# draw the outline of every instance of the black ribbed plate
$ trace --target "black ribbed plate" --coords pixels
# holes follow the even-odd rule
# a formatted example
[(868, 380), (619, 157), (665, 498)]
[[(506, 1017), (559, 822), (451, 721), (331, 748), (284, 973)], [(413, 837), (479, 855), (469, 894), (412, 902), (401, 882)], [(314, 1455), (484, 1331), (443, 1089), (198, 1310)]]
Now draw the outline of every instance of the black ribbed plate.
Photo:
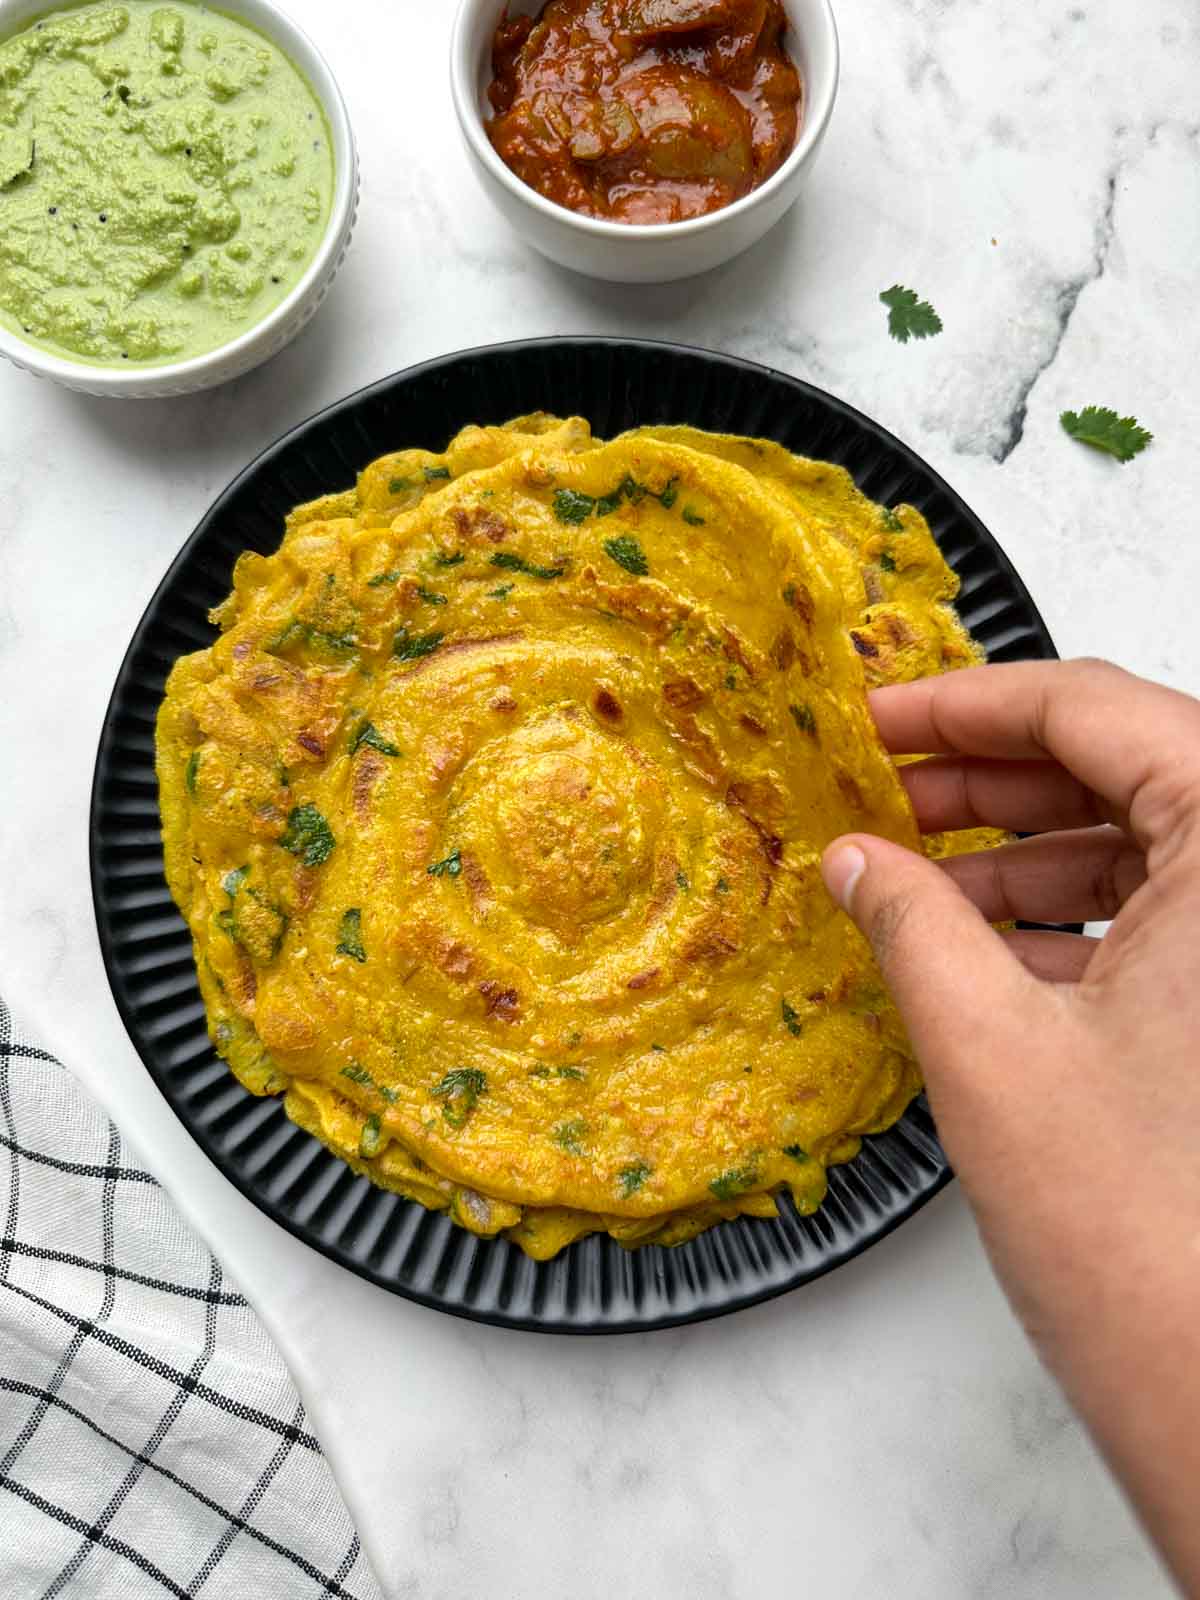
[(593, 1332), (651, 1329), (719, 1315), (778, 1294), (837, 1266), (888, 1233), (950, 1180), (923, 1096), (888, 1134), (868, 1139), (855, 1162), (831, 1169), (828, 1197), (816, 1215), (801, 1218), (785, 1197), (777, 1221), (737, 1219), (672, 1250), (650, 1245), (628, 1253), (605, 1235), (582, 1239), (549, 1263), (536, 1264), (505, 1240), (481, 1241), (437, 1215), (369, 1184), (287, 1119), (279, 1100), (254, 1098), (240, 1086), (209, 1044), (189, 935), (164, 882), (154, 766), (154, 719), (173, 660), (214, 640), (206, 611), (229, 593), (233, 563), (241, 550), (274, 551), (292, 506), (352, 483), (359, 468), (390, 449), (419, 445), (437, 451), (466, 423), (497, 423), (536, 410), (585, 415), (603, 438), (640, 423), (690, 423), (710, 430), (771, 437), (794, 451), (843, 464), (873, 501), (917, 506), (962, 582), (959, 614), (993, 661), (1056, 655), (1048, 631), (1011, 564), (973, 513), (914, 453), (868, 418), (804, 383), (760, 366), (684, 346), (605, 339), (548, 339), (478, 349), (439, 359), (384, 380), (318, 414), (265, 451), (218, 499), (176, 558), (141, 620), (122, 666), (103, 727), (91, 801), (91, 868), (100, 942), (118, 1009), (148, 1070), (182, 1121), (220, 1170), (271, 1218), (349, 1269), (412, 1300), (481, 1321), (528, 1329)]

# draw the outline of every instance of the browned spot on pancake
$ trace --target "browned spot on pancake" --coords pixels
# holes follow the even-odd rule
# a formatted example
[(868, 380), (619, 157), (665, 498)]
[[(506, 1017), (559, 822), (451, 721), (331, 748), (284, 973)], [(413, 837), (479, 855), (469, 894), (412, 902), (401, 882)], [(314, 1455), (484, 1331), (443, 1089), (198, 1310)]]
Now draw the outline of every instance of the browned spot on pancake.
[(493, 510), (482, 505), (477, 505), (468, 512), (462, 507), (452, 507), (449, 516), (460, 538), (470, 543), (488, 542), (501, 543), (511, 530), (509, 524)]
[(317, 759), (323, 759), (326, 753), (324, 744), (317, 736), (308, 731), (301, 731), (296, 736), (296, 741), (299, 746)]
[(241, 661), (249, 654), (252, 648), (251, 641), (243, 639), (234, 644), (232, 648), (232, 655), (236, 660)]
[(257, 977), (249, 958), (239, 950), (235, 989), (236, 997), (240, 1007), (248, 1011), (254, 1008), (257, 995)]
[(892, 611), (885, 611), (877, 614), (870, 619), (872, 631), (877, 638), (881, 638), (898, 651), (918, 642), (919, 635), (904, 616)]
[(315, 902), (319, 879), (319, 874), (316, 868), (305, 867), (302, 863), (297, 863), (293, 873), (293, 885), (296, 907), (300, 911), (308, 911)]
[(371, 795), (374, 784), (382, 769), (382, 762), (374, 754), (362, 751), (355, 762), (352, 783), (352, 796), (355, 813), (363, 823), (369, 821), (371, 806)]
[(739, 717), (739, 723), (746, 731), (758, 736), (765, 736), (767, 730), (764, 725), (751, 715), (743, 712)]
[(739, 946), (721, 924), (714, 921), (703, 925), (681, 946), (682, 960), (696, 964), (716, 964), (737, 953)]
[(773, 785), (764, 780), (750, 780), (730, 785), (726, 793), (726, 803), (741, 815), (757, 834), (761, 848), (771, 866), (777, 866), (782, 859), (784, 843), (763, 818), (778, 813), (779, 803)]
[(598, 608), (641, 628), (655, 640), (664, 640), (673, 628), (690, 616), (690, 607), (676, 600), (653, 581), (644, 579), (635, 584), (621, 585), (602, 582), (593, 566), (585, 566), (580, 573), (578, 589), (563, 596), (570, 603), (581, 604), (590, 610)]
[(673, 707), (683, 710), (694, 708), (705, 699), (704, 691), (689, 677), (664, 682), (662, 690), (663, 698)]
[(714, 740), (700, 728), (692, 716), (680, 713), (672, 718), (672, 725), (684, 748), (683, 758), (688, 770), (715, 788), (725, 777), (724, 766), (719, 748)]
[(806, 997), (810, 1003), (818, 1004), (823, 1002), (827, 999), (826, 989), (820, 988), (809, 993)]
[(872, 641), (865, 638), (855, 630), (850, 630), (850, 636), (855, 649), (863, 657), (876, 657), (879, 653), (878, 647)]
[(489, 979), (478, 984), (478, 991), (485, 1001), (486, 1014), (507, 1022), (515, 1022), (519, 1014), (519, 994), (515, 988), (501, 988), (497, 981)]
[(655, 967), (635, 975), (626, 981), (626, 988), (632, 990), (641, 990), (649, 987), (660, 974), (661, 968)]
[(592, 703), (596, 714), (607, 721), (614, 722), (619, 721), (624, 714), (620, 703), (607, 687), (599, 685), (594, 693)]
[(837, 774), (836, 782), (839, 790), (849, 806), (857, 810), (863, 810), (865, 806), (864, 798), (856, 781), (846, 773), (842, 772)]
[(543, 462), (535, 460), (528, 463), (524, 472), (525, 483), (533, 487), (546, 487), (554, 481), (554, 474)]
[(473, 855), (463, 852), (460, 857), (462, 878), (468, 895), (475, 909), (479, 910), (491, 901), (491, 885), (483, 868)]
[(435, 942), (432, 949), (433, 962), (448, 976), (455, 978), (464, 978), (470, 975), (474, 965), (474, 955), (470, 948), (460, 941), (444, 938)]
[(659, 918), (676, 898), (679, 892), (677, 877), (680, 865), (673, 855), (665, 855), (660, 861), (653, 893), (646, 907), (645, 921), (648, 926)]
[(807, 628), (811, 629), (815, 618), (815, 607), (810, 591), (802, 582), (793, 581), (786, 584), (783, 594), (785, 601), (801, 618)]
[(784, 671), (795, 662), (797, 654), (797, 648), (794, 636), (789, 628), (783, 627), (772, 642), (769, 653), (773, 664), (779, 671)]
[(722, 651), (726, 659), (740, 666), (752, 681), (756, 679), (758, 675), (756, 664), (748, 652), (744, 642), (736, 631), (722, 624), (721, 628), (722, 640)]
[(498, 692), (490, 702), (490, 709), (500, 713), (511, 713), (518, 709), (517, 701), (509, 689), (505, 688)]
[(447, 742), (431, 745), (428, 749), (429, 766), (431, 781), (435, 786), (440, 785), (447, 775), (456, 768), (460, 755), (460, 747), (458, 743)]
[(753, 817), (772, 829), (777, 829), (787, 811), (787, 799), (774, 778), (768, 775), (760, 778), (744, 778), (730, 784), (726, 794), (726, 804), (748, 818)]
[(264, 691), (282, 682), (281, 676), (277, 673), (258, 673), (252, 681), (252, 687), (257, 691)]

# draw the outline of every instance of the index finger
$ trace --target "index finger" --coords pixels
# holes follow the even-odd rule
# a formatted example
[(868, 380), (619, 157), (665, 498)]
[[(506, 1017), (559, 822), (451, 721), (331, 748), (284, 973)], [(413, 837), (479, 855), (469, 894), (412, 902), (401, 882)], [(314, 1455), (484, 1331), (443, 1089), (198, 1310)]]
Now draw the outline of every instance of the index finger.
[(1184, 694), (1147, 681), (1101, 660), (987, 665), (873, 691), (869, 699), (881, 737), (891, 753), (956, 754), (994, 759), (1056, 761), (1130, 823), (1143, 845), (1154, 835), (1154, 806), (1138, 805), (1155, 794), (1155, 780), (1167, 780), (1166, 789), (1177, 799), (1190, 793), (1190, 807), (1200, 813), (1200, 703)]

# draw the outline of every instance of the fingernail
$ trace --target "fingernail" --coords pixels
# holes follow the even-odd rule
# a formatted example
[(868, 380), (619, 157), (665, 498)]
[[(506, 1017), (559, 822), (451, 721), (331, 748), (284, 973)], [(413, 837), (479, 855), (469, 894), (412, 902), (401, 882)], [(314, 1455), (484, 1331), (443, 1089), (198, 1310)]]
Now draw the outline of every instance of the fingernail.
[(822, 871), (825, 884), (830, 894), (847, 912), (851, 911), (854, 891), (867, 865), (863, 851), (854, 844), (832, 847), (822, 859)]

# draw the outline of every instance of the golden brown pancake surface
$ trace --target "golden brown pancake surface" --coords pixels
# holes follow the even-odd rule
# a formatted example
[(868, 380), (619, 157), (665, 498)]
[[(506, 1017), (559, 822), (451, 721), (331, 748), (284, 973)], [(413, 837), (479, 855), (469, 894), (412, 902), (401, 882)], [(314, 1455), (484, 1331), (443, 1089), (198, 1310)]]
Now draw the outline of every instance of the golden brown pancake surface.
[(158, 759), (168, 880), (191, 929), (213, 1039), (240, 1079), (256, 1093), (284, 1093), (288, 1114), (374, 1180), (543, 1257), (597, 1227), (626, 1242), (677, 1242), (738, 1211), (770, 1216), (782, 1186), (809, 1212), (821, 1201), (827, 1167), (900, 1116), (920, 1082), (903, 1030), (864, 941), (822, 889), (821, 849), (849, 828), (919, 845), (908, 801), (866, 710), (865, 687), (977, 658), (949, 605), (956, 585), (916, 511), (873, 507), (839, 469), (799, 460), (774, 446), (677, 429), (642, 430), (603, 445), (580, 420), (535, 416), (501, 428), (463, 430), (443, 455), (402, 450), (366, 468), (356, 488), (297, 509), (276, 554), (241, 558), (217, 644), (176, 664), (159, 719)]

